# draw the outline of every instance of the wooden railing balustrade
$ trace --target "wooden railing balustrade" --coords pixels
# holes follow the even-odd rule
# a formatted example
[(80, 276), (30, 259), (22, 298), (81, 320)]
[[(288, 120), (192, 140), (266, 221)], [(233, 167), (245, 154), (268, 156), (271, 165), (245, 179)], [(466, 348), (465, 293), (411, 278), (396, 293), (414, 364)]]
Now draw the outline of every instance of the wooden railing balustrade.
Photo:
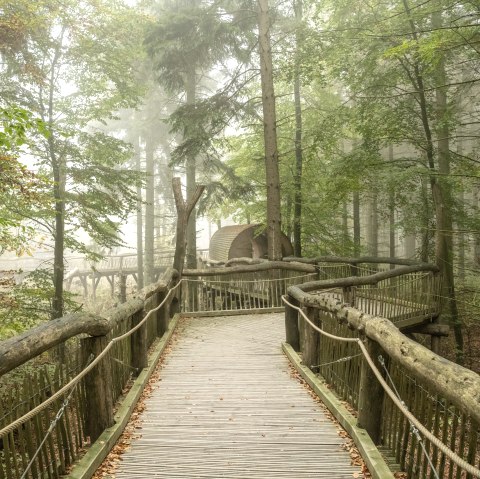
[(191, 313), (220, 312), (270, 310), (283, 310), (282, 296), (286, 293), (288, 287), (295, 284), (300, 284), (317, 278), (317, 268), (313, 265), (289, 262), (252, 261), (244, 258), (231, 261), (226, 267), (208, 267), (192, 270), (187, 269), (183, 271), (181, 311)]
[[(401, 331), (422, 333), (437, 338), (448, 334), (448, 326), (436, 322), (441, 310), (441, 279), (435, 266), (415, 263), (409, 261), (372, 258), (315, 258), (309, 260), (291, 258), (282, 262), (235, 260), (225, 266), (183, 271), (181, 282), (170, 268), (159, 282), (146, 288), (134, 297), (110, 311), (102, 318), (81, 313), (50, 322), (0, 344), (0, 455), (0, 479), (55, 478), (65, 473), (87, 443), (92, 442), (113, 422), (113, 404), (122, 395), (128, 382), (147, 365), (147, 348), (167, 330), (170, 318), (177, 309), (187, 313), (214, 312), (219, 314), (281, 309), (283, 296), (287, 301), (285, 312), (286, 338), (291, 347), (302, 354), (304, 364), (323, 377), (337, 394), (357, 411), (359, 424), (367, 430), (375, 443), (388, 449), (409, 479), (435, 478), (434, 469), (447, 479), (466, 479), (478, 476), (458, 466), (432, 441), (419, 443), (403, 413), (383, 389), (359, 350), (358, 342), (338, 342), (315, 331), (304, 319), (304, 315), (323, 332), (342, 337), (359, 338), (388, 382), (393, 385), (410, 411), (449, 448), (475, 466), (479, 465), (480, 383), (478, 375), (444, 359), (404, 335)], [(83, 381), (59, 396), (59, 391), (96, 358), (105, 355)], [(47, 440), (39, 447), (52, 423), (53, 429)], [(55, 416), (63, 407), (66, 412), (55, 422)], [(48, 406), (31, 414), (45, 400)], [(151, 313), (166, 298), (165, 304), (155, 313)], [(140, 324), (133, 334), (127, 333)]]
[[(389, 295), (380, 296), (382, 282), (399, 293), (396, 305), (414, 310), (420, 299), (426, 300), (429, 308), (421, 311), (424, 317), (419, 314), (416, 331), (438, 337), (448, 335), (448, 326), (432, 322), (439, 314), (439, 283), (436, 266), (407, 264), (369, 275), (317, 281), (290, 287), (286, 298), (287, 304), (285, 314), (287, 343), (302, 355), (303, 364), (322, 377), (342, 400), (346, 401), (357, 412), (359, 425), (365, 428), (375, 443), (389, 451), (409, 479), (440, 478), (457, 479), (479, 477), (480, 453), (480, 377), (475, 373), (449, 361), (404, 335), (392, 321), (375, 313), (365, 312), (368, 301), (389, 301)], [(420, 443), (412, 425), (398, 406), (401, 401), (412, 414), (444, 444), (478, 471), (466, 470), (449, 458), (434, 440), (424, 439)], [(321, 334), (310, 326), (303, 316), (323, 331), (339, 337), (358, 338), (362, 341), (378, 369), (399, 397), (394, 401), (386, 394), (355, 342), (341, 342)], [(414, 286), (402, 289), (400, 285), (406, 281), (414, 281)], [(389, 309), (393, 317), (399, 316), (399, 310)], [(412, 321), (405, 329), (412, 330)]]
[[(81, 313), (72, 314), (47, 323), (0, 343), (0, 479), (41, 478), (56, 478), (65, 473), (86, 445), (95, 441), (114, 421), (114, 404), (124, 391), (131, 378), (137, 376), (147, 364), (147, 351), (157, 338), (162, 337), (167, 330), (177, 300), (176, 292), (168, 293), (178, 282), (177, 272), (169, 268), (160, 281), (145, 288), (125, 303), (109, 311), (102, 317)], [(80, 371), (104, 354), (102, 358), (85, 377), (57, 395)], [(132, 335), (128, 333), (145, 318), (144, 322)], [(64, 409), (63, 414), (56, 420), (57, 412)], [(45, 404), (37, 411), (32, 413), (41, 403)], [(163, 306), (154, 311), (163, 301)], [(54, 428), (47, 434), (50, 427)]]

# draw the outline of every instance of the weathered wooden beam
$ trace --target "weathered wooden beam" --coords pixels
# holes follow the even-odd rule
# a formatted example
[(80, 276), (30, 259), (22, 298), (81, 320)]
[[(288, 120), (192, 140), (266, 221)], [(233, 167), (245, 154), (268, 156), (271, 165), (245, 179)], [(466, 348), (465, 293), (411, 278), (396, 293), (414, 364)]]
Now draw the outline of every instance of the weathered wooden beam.
[(450, 327), (448, 324), (432, 323), (428, 323), (426, 324), (418, 325), (414, 327), (408, 328), (407, 329), (408, 332), (429, 335), (441, 337), (445, 337), (449, 336), (450, 332)]
[[(113, 411), (113, 385), (112, 370), (110, 357), (107, 354), (89, 373), (85, 378), (85, 388), (86, 392), (85, 397), (86, 405), (85, 410), (85, 431), (87, 436), (89, 436), (92, 443), (101, 435), (104, 430), (114, 424)], [(99, 355), (105, 348), (108, 344), (108, 340), (106, 336), (83, 338), (81, 341), (83, 364), (86, 364), (91, 355), (95, 357)]]
[(237, 266), (199, 270), (186, 269), (182, 272), (184, 277), (212, 276), (217, 275), (224, 275), (242, 273), (247, 273), (263, 271), (268, 271), (277, 269), (303, 272), (310, 273), (316, 273), (316, 267), (312, 265), (290, 262), (292, 263), (286, 263), (279, 261), (270, 261), (263, 263), (248, 265)]
[(76, 313), (44, 323), (21, 334), (6, 340), (0, 343), (0, 375), (4, 374), (27, 361), (55, 346), (79, 334), (87, 334), (91, 336), (102, 336), (107, 334), (112, 327), (112, 323), (109, 319), (85, 313)]
[[(310, 368), (318, 364), (318, 360), (320, 340), (320, 334), (304, 321), (302, 321), (302, 325), (305, 329), (303, 343), (303, 364)], [(320, 325), (319, 312), (318, 308), (307, 307), (305, 313), (312, 323), (319, 327)]]
[(141, 298), (134, 298), (106, 312), (104, 317), (97, 316), (86, 313), (75, 313), (44, 323), (21, 334), (6, 340), (0, 343), (0, 375), (4, 374), (34, 357), (71, 338), (80, 334), (85, 334), (96, 337), (106, 335), (116, 323), (143, 311), (145, 298), (149, 297), (153, 291), (165, 290), (178, 280), (178, 272), (169, 267), (160, 281), (140, 294)]
[(439, 271), (437, 266), (425, 263), (409, 266), (405, 266), (390, 270), (384, 271), (367, 276), (363, 276), (361, 277), (355, 276), (344, 278), (332, 279), (315, 281), (303, 283), (301, 286), (301, 291), (306, 292), (330, 288), (342, 288), (354, 286), (369, 285), (375, 285), (379, 282), (394, 277), (401, 276), (406, 274), (425, 271), (435, 273)]
[[(292, 307), (287, 304), (285, 307), (285, 321), (286, 337), (286, 341), (296, 352), (300, 352), (300, 335), (298, 323), (298, 311)], [(298, 306), (298, 302), (293, 298), (289, 297), (288, 301), (295, 306)]]
[[(376, 377), (364, 358), (363, 359), (360, 374), (358, 405), (358, 425), (366, 430), (374, 443), (378, 445), (381, 441), (381, 433), (382, 411), (384, 391)], [(366, 347), (376, 366), (380, 369), (378, 358), (383, 352), (382, 348), (374, 340), (366, 339)]]
[[(135, 375), (137, 377), (140, 373), (148, 364), (147, 327), (147, 322), (144, 322), (131, 336), (132, 367), (136, 370)], [(132, 317), (132, 327), (137, 326), (143, 319), (145, 315), (145, 311), (143, 309), (136, 312)]]

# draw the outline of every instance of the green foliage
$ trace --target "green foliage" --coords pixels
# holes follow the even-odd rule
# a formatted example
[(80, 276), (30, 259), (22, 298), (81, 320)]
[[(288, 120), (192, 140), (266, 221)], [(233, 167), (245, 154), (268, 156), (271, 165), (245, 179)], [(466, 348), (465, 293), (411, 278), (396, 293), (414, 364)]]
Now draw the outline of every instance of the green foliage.
[[(43, 321), (50, 319), (51, 309), (51, 298), (54, 292), (51, 269), (38, 269), (30, 273), (16, 273), (16, 276), (21, 283), (16, 285), (14, 280), (3, 279), (3, 290), (0, 294), (0, 340), (2, 340), (19, 333), (38, 324)], [(65, 298), (66, 309), (69, 313), (78, 309), (78, 305), (75, 303), (73, 295), (67, 294)]]
[(7, 154), (13, 154), (17, 153), (20, 147), (28, 142), (31, 134), (39, 134), (46, 138), (49, 136), (49, 131), (44, 121), (39, 118), (34, 118), (31, 112), (17, 105), (10, 105), (9, 107), (0, 109), (0, 152)]

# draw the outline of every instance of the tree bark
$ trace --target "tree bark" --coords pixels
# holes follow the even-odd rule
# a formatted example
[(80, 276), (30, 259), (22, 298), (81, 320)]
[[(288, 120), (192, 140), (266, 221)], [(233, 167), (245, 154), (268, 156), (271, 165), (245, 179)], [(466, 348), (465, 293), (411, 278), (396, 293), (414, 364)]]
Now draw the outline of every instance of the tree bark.
[(277, 145), (275, 96), (273, 80), (273, 71), (270, 35), (270, 21), (268, 0), (257, 0), (258, 10), (259, 44), (260, 64), (264, 129), (265, 162), (266, 168), (267, 221), (268, 259), (273, 261), (282, 259), (281, 236), (281, 204), (280, 193), (279, 160)]
[(374, 256), (378, 256), (378, 210), (378, 196), (376, 192), (372, 192), (368, 200), (368, 205), (369, 209), (368, 214), (368, 226), (367, 231), (369, 255)]
[(178, 272), (181, 277), (184, 267), (187, 244), (187, 226), (190, 215), (196, 204), (200, 198), (205, 188), (205, 185), (197, 185), (193, 196), (186, 203), (183, 197), (180, 178), (177, 177), (172, 179), (172, 185), (177, 213), (176, 238), (176, 243), (173, 266)]
[(297, 258), (302, 256), (302, 240), (301, 236), (302, 226), (302, 183), (303, 167), (302, 134), (303, 129), (302, 120), (301, 95), (301, 85), (300, 70), (299, 55), (298, 51), (301, 43), (301, 36), (298, 31), (301, 26), (303, 15), (303, 0), (295, 0), (294, 4), (295, 16), (297, 24), (295, 37), (297, 52), (295, 61), (294, 84), (295, 122), (295, 167), (294, 190), (294, 215), (293, 226), (294, 254)]
[[(196, 268), (196, 212), (195, 206), (193, 207), (188, 220), (186, 237), (187, 239), (187, 250), (186, 255), (188, 268)], [(193, 156), (189, 156), (186, 161), (186, 192), (187, 202), (191, 201), (196, 193), (196, 158)], [(186, 101), (187, 105), (194, 105), (196, 100), (196, 74), (195, 65), (191, 65), (187, 73), (186, 86)], [(188, 130), (186, 130), (186, 137), (190, 136)]]
[[(441, 60), (437, 64), (435, 73), (436, 87), (435, 91), (436, 97), (436, 105), (438, 164), (439, 175), (432, 187), (436, 209), (437, 229), (436, 256), (438, 264), (444, 276), (445, 292), (449, 316), (448, 320), (453, 327), (456, 344), (456, 358), (458, 363), (463, 364), (464, 358), (464, 350), (462, 326), (458, 312), (455, 291), (455, 283), (453, 265), (453, 222), (451, 210), (452, 200), (451, 188), (448, 179), (450, 172), (450, 150), (449, 139), (450, 133), (447, 118), (448, 113), (447, 100), (447, 91), (445, 86), (447, 82), (444, 59), (442, 54)], [(432, 28), (439, 30), (442, 26), (441, 12), (436, 10), (432, 15)]]
[[(143, 220), (142, 189), (140, 185), (137, 188), (137, 216), (136, 214), (137, 223), (136, 227), (137, 233), (137, 286), (138, 290), (142, 289), (144, 285), (144, 267), (143, 263), (144, 259), (143, 250)], [(139, 141), (139, 137), (137, 136), (134, 141), (135, 161), (137, 171), (141, 171), (141, 161)]]
[[(435, 103), (438, 170), (435, 164), (435, 151), (422, 72), (418, 63), (413, 63), (413, 85), (418, 92), (418, 97), (422, 122), (426, 140), (426, 151), (428, 166), (431, 171), (430, 182), (435, 211), (436, 225), (436, 261), (444, 277), (444, 290), (443, 295), (446, 299), (448, 311), (447, 319), (453, 326), (456, 344), (456, 358), (459, 363), (463, 363), (463, 336), (456, 303), (453, 264), (453, 243), (452, 236), (453, 224), (451, 212), (451, 193), (447, 178), (450, 172), (449, 135), (449, 130), (447, 122), (447, 94), (445, 85), (447, 84), (443, 55), (436, 64), (434, 74), (435, 86)], [(412, 37), (417, 44), (419, 40), (416, 28), (411, 16), (408, 0), (403, 0), (404, 7), (409, 19)], [(432, 28), (439, 29), (442, 25), (441, 12), (432, 12)]]
[(149, 132), (146, 139), (146, 145), (145, 149), (146, 153), (146, 195), (145, 218), (145, 229), (144, 233), (145, 237), (145, 252), (144, 256), (145, 268), (145, 283), (150, 285), (154, 280), (154, 229), (155, 221), (154, 188), (154, 144)]
[(360, 196), (359, 192), (353, 192), (353, 224), (354, 256), (359, 258), (361, 250), (361, 236), (360, 213)]
[[(61, 42), (56, 49), (52, 63), (48, 87), (49, 91), (47, 118), (50, 135), (48, 139), (48, 149), (54, 178), (53, 193), (55, 205), (54, 250), (53, 280), (54, 290), (54, 296), (52, 299), (52, 306), (51, 319), (62, 318), (64, 311), (64, 273), (65, 269), (64, 260), (65, 238), (65, 198), (66, 176), (66, 166), (64, 157), (57, 154), (55, 140), (54, 124), (55, 120), (54, 104), (55, 84), (56, 75), (58, 74), (57, 65), (62, 53), (62, 47)], [(64, 29), (60, 37), (63, 38)]]

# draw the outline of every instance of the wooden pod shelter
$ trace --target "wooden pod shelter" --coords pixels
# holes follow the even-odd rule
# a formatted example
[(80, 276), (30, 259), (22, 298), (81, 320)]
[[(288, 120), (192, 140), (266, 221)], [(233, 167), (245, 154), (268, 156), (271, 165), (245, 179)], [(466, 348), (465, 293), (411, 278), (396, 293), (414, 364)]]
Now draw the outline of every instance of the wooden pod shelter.
[[(210, 241), (209, 252), (209, 259), (222, 262), (230, 260), (228, 259), (245, 257), (250, 258), (267, 258), (267, 238), (264, 226), (257, 224), (246, 224), (244, 225), (238, 225), (226, 226), (221, 228), (215, 232)], [(282, 233), (282, 256), (288, 256), (293, 254), (293, 247), (288, 237)]]

